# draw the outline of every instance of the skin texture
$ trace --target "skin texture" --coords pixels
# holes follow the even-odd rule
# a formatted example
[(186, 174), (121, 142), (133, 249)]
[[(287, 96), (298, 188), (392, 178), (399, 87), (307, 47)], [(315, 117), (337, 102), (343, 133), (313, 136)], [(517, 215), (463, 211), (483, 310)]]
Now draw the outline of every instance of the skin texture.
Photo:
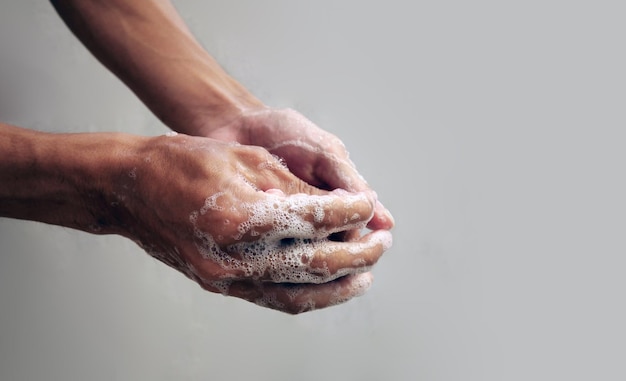
[(152, 256), (186, 275), (208, 291), (229, 295), (292, 314), (339, 304), (362, 294), (372, 283), (370, 270), (391, 245), (392, 218), (350, 160), (342, 142), (293, 110), (278, 110), (265, 105), (227, 74), (195, 39), (169, 0), (109, 0), (105, 1), (59, 0), (51, 3), (78, 39), (143, 101), (149, 109), (178, 134), (158, 137), (143, 137), (126, 134), (46, 134), (0, 123), (0, 216), (32, 220), (74, 228), (96, 234), (119, 234), (133, 240)]
[(0, 151), (4, 159), (0, 165), (0, 215), (66, 226), (97, 234), (119, 234), (133, 240), (155, 258), (178, 270), (207, 290), (243, 298), (261, 305), (291, 313), (296, 313), (340, 303), (363, 293), (371, 283), (371, 274), (367, 273), (392, 242), (387, 230), (374, 231), (350, 241), (331, 240), (333, 233), (364, 227), (373, 215), (376, 199), (372, 192), (353, 193), (321, 190), (306, 183), (291, 173), (282, 162), (263, 148), (222, 142), (214, 139), (188, 136), (182, 134), (149, 138), (117, 133), (80, 134), (47, 134), (0, 124)]
[[(126, 0), (91, 1), (74, 0), (52, 1), (59, 14), (79, 40), (110, 70), (114, 73), (167, 125), (174, 130), (191, 135), (211, 137), (220, 140), (261, 146), (282, 157), (292, 172), (308, 183), (329, 190), (339, 188), (351, 191), (372, 190), (348, 158), (348, 152), (340, 139), (319, 127), (294, 110), (275, 109), (264, 104), (227, 73), (198, 42), (177, 12), (173, 4), (165, 0), (130, 1)], [(393, 216), (379, 203), (368, 227), (375, 229), (391, 229), (394, 225)]]

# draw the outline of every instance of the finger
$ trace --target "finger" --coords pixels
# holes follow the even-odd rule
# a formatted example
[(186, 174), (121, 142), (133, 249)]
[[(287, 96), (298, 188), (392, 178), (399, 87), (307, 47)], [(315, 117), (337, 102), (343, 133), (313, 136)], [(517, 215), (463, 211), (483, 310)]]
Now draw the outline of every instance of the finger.
[(341, 277), (349, 274), (362, 273), (368, 271), (371, 267), (375, 265), (385, 251), (392, 246), (392, 237), (389, 231), (380, 230), (369, 233), (356, 241), (350, 242), (335, 242), (329, 241), (327, 245), (318, 248), (310, 258), (303, 258), (305, 265), (308, 265), (308, 271), (312, 274), (320, 274), (316, 280), (320, 283)]
[[(196, 214), (203, 219), (200, 225), (195, 218), (195, 227), (202, 238), (208, 235), (208, 231), (214, 231), (218, 234), (211, 233), (209, 239), (205, 239), (201, 246), (210, 246), (214, 243), (221, 245), (229, 245), (241, 242), (252, 242), (263, 240), (264, 245), (267, 241), (278, 241), (288, 238), (315, 239), (324, 238), (333, 233), (365, 227), (373, 212), (375, 204), (373, 194), (359, 193), (354, 194), (343, 191), (333, 191), (321, 196), (302, 194), (285, 196), (281, 190), (272, 187), (263, 193), (248, 187), (247, 201), (235, 198), (227, 192), (220, 192), (206, 199), (205, 204)], [(240, 179), (241, 185), (239, 189), (246, 189), (246, 183)], [(230, 217), (222, 222), (221, 219), (225, 212)], [(212, 211), (220, 213), (208, 213)]]
[(264, 192), (256, 192), (251, 202), (240, 202), (235, 208), (240, 216), (246, 216), (239, 223), (234, 239), (249, 242), (264, 238), (268, 240), (279, 240), (287, 238), (301, 238), (305, 239), (324, 238), (333, 233), (347, 230), (364, 228), (374, 212), (375, 200), (373, 193), (354, 193), (338, 190), (322, 195), (296, 194), (283, 196), (278, 189), (272, 188)]
[(296, 314), (323, 308), (343, 303), (355, 297), (363, 295), (370, 287), (373, 279), (371, 273), (365, 273), (344, 277), (325, 284), (298, 284), (242, 281), (231, 282), (224, 295), (237, 297), (254, 303), (261, 306), (292, 314)]
[[(324, 156), (325, 164), (319, 166), (318, 174), (329, 186), (331, 190), (336, 188), (345, 189), (352, 192), (361, 192), (372, 191), (366, 181), (358, 172), (353, 162), (347, 158), (341, 159), (336, 155)], [(367, 226), (372, 230), (381, 229), (389, 230), (393, 228), (395, 222), (390, 212), (378, 201), (373, 215)]]
[[(311, 185), (303, 181), (287, 170), (263, 176), (264, 184), (259, 187), (270, 194), (283, 196), (286, 194), (298, 194), (300, 193), (312, 195), (327, 195), (329, 192)], [(393, 218), (389, 211), (378, 201), (376, 201), (373, 213), (366, 226), (373, 230), (389, 230), (393, 227), (395, 223)], [(367, 184), (354, 186), (346, 186), (345, 184), (331, 187), (331, 189), (347, 189), (350, 191), (360, 191), (373, 193)], [(327, 171), (326, 174), (330, 173), (333, 171)], [(335, 184), (342, 184), (340, 181)], [(276, 166), (271, 166), (271, 168), (276, 168)], [(359, 179), (362, 178), (357, 174)], [(279, 189), (271, 187), (278, 187)]]
[[(292, 172), (286, 171), (265, 176), (261, 180), (266, 183), (258, 185), (262, 190), (277, 186), (289, 193), (325, 194), (322, 190), (344, 189), (353, 192), (372, 192), (371, 188), (357, 170), (353, 163), (348, 159), (346, 154), (340, 155), (327, 152), (322, 153), (305, 149), (301, 146), (286, 144), (272, 150), (275, 154), (289, 158), (289, 168)], [(368, 225), (369, 229), (391, 229), (394, 225), (394, 220), (391, 213), (380, 203), (376, 208)], [(307, 161), (303, 156), (311, 156)], [(318, 163), (314, 167), (310, 164), (314, 162)], [(275, 169), (275, 165), (268, 168)], [(334, 146), (344, 147), (338, 144)]]
[(211, 262), (219, 265), (225, 274), (230, 274), (231, 278), (240, 279), (250, 279), (280, 283), (325, 283), (346, 275), (366, 272), (379, 260), (382, 255), (393, 243), (390, 231), (381, 230), (372, 232), (353, 242), (337, 242), (326, 239), (317, 240), (303, 239), (295, 239), (288, 241), (273, 241), (261, 240), (251, 243), (241, 243), (228, 246), (226, 252), (220, 253), (209, 258)]
[[(283, 110), (283, 112), (268, 114), (283, 117), (271, 121), (270, 125), (277, 125), (277, 131), (281, 131), (281, 121), (283, 127), (287, 126), (291, 137), (283, 141), (263, 141), (262, 134), (254, 134), (255, 138), (262, 139), (256, 143), (265, 147), (268, 151), (285, 159), (291, 173), (314, 187), (328, 190), (343, 189), (353, 192), (366, 191), (371, 191), (365, 179), (361, 176), (348, 156), (347, 150), (341, 140), (335, 136), (325, 132), (298, 113), (291, 110)], [(388, 210), (381, 205), (375, 212), (368, 227), (372, 229), (391, 229), (394, 224), (393, 218)], [(268, 136), (272, 136), (271, 132)]]
[(279, 239), (286, 238), (315, 238), (324, 237), (337, 232), (364, 227), (373, 215), (376, 203), (373, 193), (353, 193), (337, 190), (324, 195), (316, 196), (315, 195), (299, 194), (273, 198), (271, 217), (276, 226), (275, 238)]
[(377, 230), (381, 229), (388, 230), (392, 229), (395, 225), (395, 221), (391, 213), (384, 206), (379, 200), (376, 203), (374, 215), (370, 221), (368, 222), (367, 227), (373, 230)]

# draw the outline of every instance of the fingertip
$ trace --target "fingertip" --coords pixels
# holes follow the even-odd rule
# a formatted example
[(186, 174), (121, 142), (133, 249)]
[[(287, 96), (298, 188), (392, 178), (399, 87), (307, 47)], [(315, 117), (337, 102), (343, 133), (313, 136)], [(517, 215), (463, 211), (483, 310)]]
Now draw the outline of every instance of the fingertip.
[(390, 231), (388, 230), (378, 230), (371, 233), (376, 237), (375, 239), (382, 245), (383, 249), (383, 251), (385, 251), (391, 248), (393, 244), (393, 237)]
[(367, 227), (372, 230), (391, 230), (395, 226), (395, 222), (393, 218), (390, 214), (383, 211), (376, 211), (370, 221), (368, 222)]
[(376, 203), (375, 210), (375, 214), (379, 217), (380, 221), (385, 223), (385, 228), (387, 229), (391, 229), (394, 225), (395, 227), (395, 221), (392, 215), (388, 209), (384, 207), (384, 206), (381, 202), (377, 200)]
[(356, 294), (358, 295), (362, 295), (363, 294), (370, 289), (373, 283), (374, 278), (371, 272), (365, 272), (367, 273), (358, 274), (357, 277), (357, 287), (359, 291), (360, 292)]

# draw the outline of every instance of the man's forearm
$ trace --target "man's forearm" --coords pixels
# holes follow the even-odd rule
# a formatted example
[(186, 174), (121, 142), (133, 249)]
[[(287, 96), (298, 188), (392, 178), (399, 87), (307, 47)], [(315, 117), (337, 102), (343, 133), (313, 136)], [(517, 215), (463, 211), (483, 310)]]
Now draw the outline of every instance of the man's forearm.
[(110, 187), (111, 173), (123, 171), (117, 159), (126, 149), (130, 149), (131, 145), (121, 138), (121, 134), (51, 134), (33, 131), (0, 123), (0, 216), (37, 221), (88, 231), (107, 233), (116, 231), (116, 216), (110, 213), (110, 202), (104, 199)]
[(263, 107), (262, 103), (225, 72), (197, 41), (178, 14), (173, 5), (167, 0), (147, 0), (137, 1), (119, 0), (97, 1), (67, 0), (52, 0), (52, 4), (74, 34), (104, 65), (116, 75), (168, 126), (180, 132), (196, 135), (213, 126), (206, 126), (206, 120), (210, 120), (217, 126), (222, 126), (237, 118), (242, 112)]

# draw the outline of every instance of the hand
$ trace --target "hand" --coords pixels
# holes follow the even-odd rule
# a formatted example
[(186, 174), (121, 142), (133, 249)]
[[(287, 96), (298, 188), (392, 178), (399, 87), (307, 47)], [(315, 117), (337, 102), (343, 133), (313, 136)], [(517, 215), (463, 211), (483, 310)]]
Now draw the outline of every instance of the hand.
[(368, 271), (391, 244), (391, 234), (385, 230), (373, 231), (351, 242), (338, 242), (329, 238), (333, 233), (363, 228), (372, 217), (376, 201), (373, 192), (323, 191), (310, 186), (290, 173), (278, 159), (261, 148), (221, 142), (211, 139), (178, 135), (150, 138), (124, 165), (124, 173), (111, 183), (116, 185), (108, 193), (115, 196), (109, 201), (113, 206), (120, 233), (134, 240), (151, 255), (180, 271), (207, 290), (237, 297), (289, 313), (296, 313), (340, 303), (363, 293), (372, 282)]
[[(225, 72), (196, 39), (169, 1), (151, 2), (130, 2), (122, 0), (102, 2), (89, 2), (76, 0), (52, 3), (73, 32), (100, 61), (133, 90), (144, 103), (167, 125), (175, 131), (227, 141), (260, 146), (283, 158), (292, 172), (309, 184), (329, 190), (341, 188), (353, 192), (371, 190), (349, 159), (345, 147), (337, 137), (319, 128), (300, 114), (292, 110), (278, 110), (268, 108), (241, 84)], [(368, 226), (373, 229), (390, 229), (393, 225), (393, 217), (381, 204), (377, 204), (375, 213)]]
[[(338, 137), (320, 128), (296, 111), (289, 109), (276, 109), (262, 108), (244, 112), (240, 117), (220, 128), (197, 128), (207, 136), (226, 141), (236, 141), (242, 144), (260, 146), (283, 159), (291, 172), (310, 185), (326, 190), (343, 189), (353, 192), (372, 191), (349, 157), (346, 147)], [(367, 226), (372, 229), (391, 229), (395, 223), (390, 213), (381, 203), (377, 202), (374, 215)]]
[[(375, 262), (391, 241), (389, 230), (393, 225), (393, 219), (383, 206), (375, 201), (375, 195), (356, 170), (340, 140), (319, 128), (295, 111), (268, 109), (242, 85), (227, 74), (194, 37), (169, 1), (149, 2), (108, 1), (103, 3), (69, 0), (53, 4), (71, 30), (99, 60), (119, 78), (167, 125), (175, 131), (232, 142), (263, 147), (279, 157), (300, 180), (278, 165), (266, 150), (240, 147), (184, 137), (153, 141), (152, 164), (137, 164), (136, 181), (117, 191), (132, 210), (119, 210), (114, 219), (128, 222), (124, 234), (136, 240), (156, 256), (178, 268), (211, 291), (220, 291), (291, 312), (329, 305), (357, 295), (369, 281), (369, 275), (359, 274)], [(289, 224), (307, 228), (297, 234), (274, 224), (267, 205), (275, 205), (283, 217), (300, 216)], [(310, 185), (328, 190), (343, 189), (354, 194), (321, 193)], [(359, 229), (366, 226), (377, 230), (361, 238)], [(270, 161), (272, 169), (256, 166)], [(191, 226), (185, 213), (194, 213)], [(271, 188), (280, 188), (285, 195), (275, 192)], [(257, 221), (259, 207), (264, 217)], [(299, 282), (310, 282), (300, 286), (291, 285)], [(134, 195), (127, 190), (140, 189)]]

